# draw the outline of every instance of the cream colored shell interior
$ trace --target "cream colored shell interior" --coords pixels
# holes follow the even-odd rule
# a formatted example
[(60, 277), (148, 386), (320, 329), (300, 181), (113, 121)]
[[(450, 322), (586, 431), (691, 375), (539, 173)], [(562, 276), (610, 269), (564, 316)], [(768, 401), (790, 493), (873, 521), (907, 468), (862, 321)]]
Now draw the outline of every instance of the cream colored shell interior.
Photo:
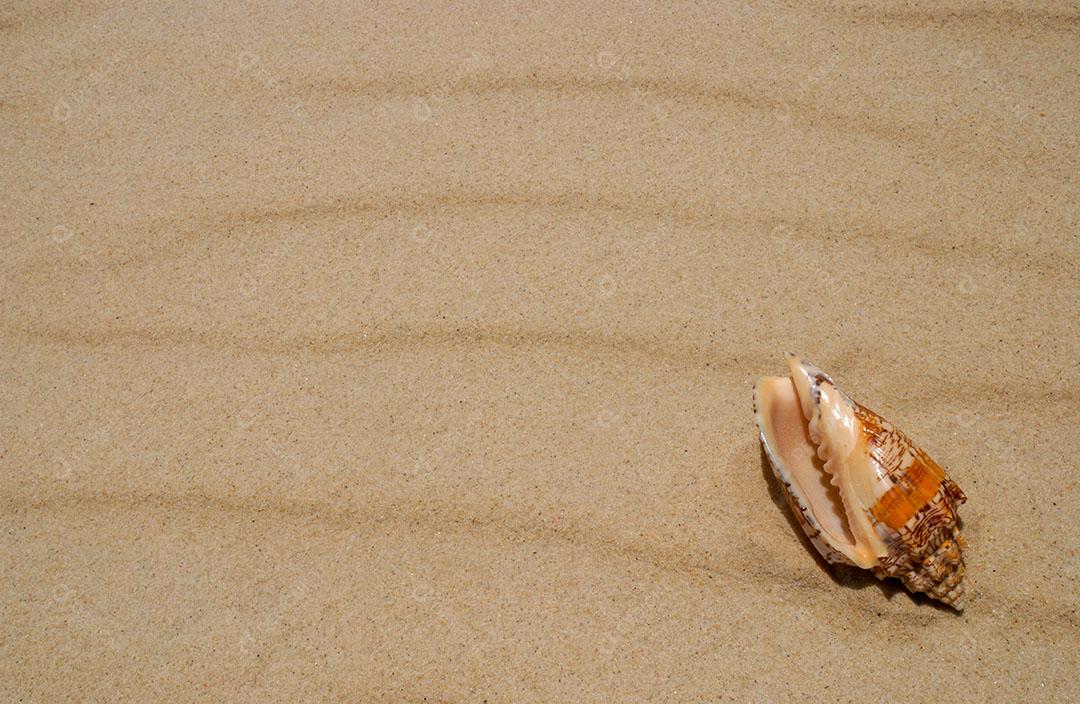
[(767, 377), (761, 380), (758, 390), (759, 420), (763, 437), (781, 476), (792, 485), (820, 528), (825, 542), (861, 567), (873, 567), (888, 551), (870, 519), (869, 509), (890, 484), (868, 452), (850, 401), (831, 382), (814, 378), (813, 369), (795, 357), (790, 357), (791, 377)]

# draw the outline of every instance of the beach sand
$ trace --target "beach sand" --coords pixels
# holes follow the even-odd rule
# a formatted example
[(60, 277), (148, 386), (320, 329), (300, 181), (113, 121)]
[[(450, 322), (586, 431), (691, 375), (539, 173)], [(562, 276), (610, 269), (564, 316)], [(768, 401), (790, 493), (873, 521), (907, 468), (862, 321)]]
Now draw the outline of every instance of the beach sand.
[[(603, 10), (548, 3), (414, 5), (48, 2), (0, 9), (3, 216), (0, 372), (0, 699), (6, 702), (117, 701), (365, 702), (858, 701), (1077, 701), (1080, 697), (1079, 433), (1080, 16), (1074, 4), (722, 3)], [(827, 567), (801, 535), (764, 464), (750, 409), (755, 379), (784, 372), (783, 350), (801, 352), (926, 448), (963, 488), (970, 603), (962, 616), (859, 571)]]

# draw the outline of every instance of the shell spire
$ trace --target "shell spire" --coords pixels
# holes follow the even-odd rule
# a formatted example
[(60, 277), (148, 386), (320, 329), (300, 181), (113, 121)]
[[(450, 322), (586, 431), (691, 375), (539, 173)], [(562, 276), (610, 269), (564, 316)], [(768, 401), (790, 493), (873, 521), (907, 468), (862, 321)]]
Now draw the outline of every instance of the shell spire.
[(958, 526), (957, 508), (967, 497), (932, 458), (888, 421), (849, 398), (828, 375), (799, 356), (787, 354), (789, 376), (762, 378), (755, 387), (755, 417), (767, 456), (792, 509), (815, 548), (830, 562), (849, 564), (870, 570), (880, 578), (897, 577), (912, 592), (922, 592), (959, 610), (963, 609), (965, 567), (962, 552), (965, 542)]

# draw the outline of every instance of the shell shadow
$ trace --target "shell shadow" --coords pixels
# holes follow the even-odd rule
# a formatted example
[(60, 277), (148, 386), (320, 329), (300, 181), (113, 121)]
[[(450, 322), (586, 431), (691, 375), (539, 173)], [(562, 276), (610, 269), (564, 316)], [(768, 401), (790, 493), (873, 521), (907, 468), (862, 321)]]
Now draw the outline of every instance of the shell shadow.
[(771, 499), (785, 517), (792, 531), (818, 564), (835, 584), (851, 589), (861, 590), (870, 587), (877, 587), (887, 599), (892, 600), (897, 593), (905, 595), (917, 604), (929, 606), (941, 611), (959, 616), (960, 612), (921, 593), (911, 593), (895, 579), (880, 580), (870, 572), (853, 566), (832, 564), (824, 559), (810, 541), (798, 521), (794, 516), (780, 485), (774, 474), (764, 447), (759, 447), (761, 468)]

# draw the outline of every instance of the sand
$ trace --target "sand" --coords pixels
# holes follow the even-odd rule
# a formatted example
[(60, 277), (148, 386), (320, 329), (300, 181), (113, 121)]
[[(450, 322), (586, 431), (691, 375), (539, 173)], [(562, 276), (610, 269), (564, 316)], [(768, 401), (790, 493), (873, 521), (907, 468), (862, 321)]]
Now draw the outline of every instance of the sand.
[[(0, 699), (6, 702), (119, 701), (359, 702), (866, 701), (1078, 701), (1080, 303), (1077, 176), (1080, 165), (1080, 16), (1071, 4), (721, 3), (601, 11), (568, 5), (320, 5), (8, 3), (0, 12), (3, 232), (0, 325)], [(782, 373), (784, 349), (804, 353), (857, 397), (915, 437), (964, 488), (970, 604), (960, 616), (857, 571), (829, 569), (800, 536), (763, 462), (751, 414), (751, 386), (760, 375)]]

